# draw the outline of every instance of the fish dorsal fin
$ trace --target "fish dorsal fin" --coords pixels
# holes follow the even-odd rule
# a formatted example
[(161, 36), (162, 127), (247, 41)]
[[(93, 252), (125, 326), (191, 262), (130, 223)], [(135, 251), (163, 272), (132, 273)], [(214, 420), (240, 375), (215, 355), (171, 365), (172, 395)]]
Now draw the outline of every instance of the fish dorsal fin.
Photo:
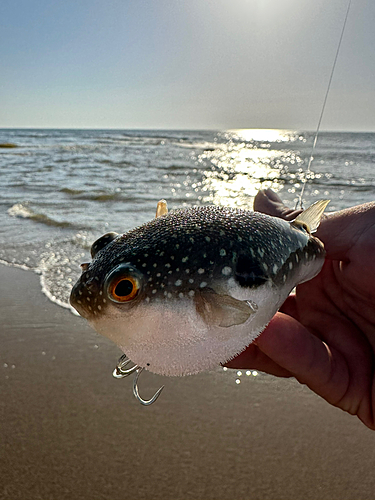
[(167, 204), (166, 200), (162, 199), (157, 204), (156, 214), (156, 218), (167, 214), (168, 212)]
[(305, 226), (308, 232), (311, 233), (315, 232), (319, 226), (321, 219), (325, 209), (330, 201), (331, 200), (319, 200), (313, 204), (300, 214), (290, 223), (297, 227)]
[(212, 326), (229, 327), (245, 323), (251, 315), (255, 313), (257, 309), (255, 303), (239, 300), (227, 295), (218, 294), (211, 289), (205, 289), (195, 294), (195, 300), (196, 310), (208, 326)]

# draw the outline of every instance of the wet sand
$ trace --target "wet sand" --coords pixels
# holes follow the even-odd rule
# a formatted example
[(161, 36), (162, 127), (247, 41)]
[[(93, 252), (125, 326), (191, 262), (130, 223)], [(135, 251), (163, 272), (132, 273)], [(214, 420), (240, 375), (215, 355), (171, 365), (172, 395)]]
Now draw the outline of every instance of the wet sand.
[(118, 499), (177, 500), (181, 499), (322, 500), (375, 500), (375, 432), (368, 430), (358, 419), (330, 406), (293, 380), (281, 380), (265, 375), (243, 377), (237, 386), (235, 373), (221, 370), (190, 377), (169, 379), (143, 373), (139, 384), (141, 393), (146, 398), (164, 382), (166, 387), (157, 403), (145, 409), (133, 398), (130, 379), (117, 380), (110, 376), (121, 351), (90, 329), (84, 321), (52, 303), (41, 293), (38, 276), (31, 272), (0, 266), (0, 340), (0, 500)]

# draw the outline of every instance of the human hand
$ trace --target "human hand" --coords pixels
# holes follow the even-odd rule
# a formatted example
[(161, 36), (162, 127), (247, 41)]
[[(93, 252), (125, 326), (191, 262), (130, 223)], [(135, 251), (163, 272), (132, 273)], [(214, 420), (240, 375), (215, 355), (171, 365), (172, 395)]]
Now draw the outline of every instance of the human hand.
[[(231, 368), (253, 368), (283, 377), (293, 376), (331, 404), (359, 417), (366, 426), (375, 430), (375, 202), (365, 204), (336, 212), (323, 218), (315, 235), (324, 243), (327, 254), (325, 264), (318, 276), (307, 282), (297, 286), (295, 294), (290, 295), (263, 333), (243, 352), (225, 365)], [(254, 210), (291, 220), (301, 211), (289, 210), (272, 190), (258, 192), (254, 202)]]

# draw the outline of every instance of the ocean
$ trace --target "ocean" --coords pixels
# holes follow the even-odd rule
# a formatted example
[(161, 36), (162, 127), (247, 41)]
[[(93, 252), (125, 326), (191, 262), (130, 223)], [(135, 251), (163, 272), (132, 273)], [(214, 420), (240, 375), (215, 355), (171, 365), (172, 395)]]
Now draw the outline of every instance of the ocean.
[[(67, 308), (70, 289), (81, 273), (80, 263), (90, 260), (90, 244), (107, 231), (124, 232), (155, 217), (156, 202), (164, 197), (170, 209), (195, 205), (216, 204), (250, 209), (258, 189), (272, 187), (289, 205), (294, 206), (300, 192), (310, 156), (314, 133), (288, 130), (166, 131), (160, 130), (65, 130), (0, 129), (0, 145), (12, 144), (17, 147), (0, 147), (0, 262), (31, 269), (40, 274), (42, 290), (53, 301)], [(329, 211), (375, 200), (375, 133), (340, 133), (322, 132), (319, 137), (304, 194), (305, 207), (321, 198), (330, 198)]]

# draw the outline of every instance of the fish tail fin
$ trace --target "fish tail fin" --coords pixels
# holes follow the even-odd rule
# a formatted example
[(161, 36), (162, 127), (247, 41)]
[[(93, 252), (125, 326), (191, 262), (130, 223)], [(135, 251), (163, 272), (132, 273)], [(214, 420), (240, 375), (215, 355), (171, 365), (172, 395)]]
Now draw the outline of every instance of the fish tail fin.
[(296, 226), (300, 226), (302, 224), (308, 227), (307, 228), (308, 232), (312, 233), (316, 231), (319, 226), (321, 219), (325, 209), (330, 201), (331, 200), (319, 200), (313, 204), (300, 214), (290, 223)]

